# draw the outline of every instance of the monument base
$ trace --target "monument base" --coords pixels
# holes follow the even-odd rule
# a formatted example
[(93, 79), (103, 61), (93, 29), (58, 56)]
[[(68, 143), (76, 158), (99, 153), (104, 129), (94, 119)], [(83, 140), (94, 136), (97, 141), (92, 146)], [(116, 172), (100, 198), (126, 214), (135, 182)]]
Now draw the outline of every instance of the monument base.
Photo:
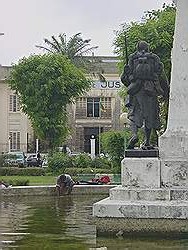
[(185, 169), (185, 162), (177, 160), (170, 164), (169, 161), (160, 160), (159, 158), (124, 158), (122, 162), (122, 185), (111, 189), (109, 197), (103, 200), (98, 202), (93, 205), (93, 215), (95, 219), (98, 234), (105, 234), (107, 233), (117, 235), (120, 231), (122, 234), (133, 233), (154, 232), (163, 233), (178, 233), (188, 234), (188, 176), (186, 171), (183, 172), (179, 169)]
[(94, 222), (97, 226), (97, 236), (107, 236), (111, 235), (113, 237), (131, 236), (131, 238), (135, 236), (140, 237), (147, 237), (152, 238), (150, 237), (159, 238), (157, 237), (164, 238), (183, 238), (187, 239), (188, 231), (188, 225), (187, 220), (169, 219), (145, 219), (123, 218), (103, 218), (95, 217)]
[(147, 158), (143, 157), (145, 158), (125, 158), (122, 160), (121, 167), (121, 182), (123, 186), (132, 187), (153, 188), (159, 188), (160, 186), (160, 162), (158, 158)]
[(142, 157), (143, 158), (155, 157), (159, 157), (159, 152), (158, 148), (153, 148), (155, 149), (147, 150), (139, 149), (135, 149), (125, 150), (125, 157), (138, 158)]
[(119, 186), (110, 190), (110, 197), (98, 202), (93, 205), (93, 214), (96, 225), (98, 235), (105, 234), (113, 234), (114, 236), (120, 233), (122, 234), (133, 233), (135, 234), (146, 233), (173, 234), (188, 234), (188, 189), (167, 189), (163, 188), (153, 189), (129, 188)]

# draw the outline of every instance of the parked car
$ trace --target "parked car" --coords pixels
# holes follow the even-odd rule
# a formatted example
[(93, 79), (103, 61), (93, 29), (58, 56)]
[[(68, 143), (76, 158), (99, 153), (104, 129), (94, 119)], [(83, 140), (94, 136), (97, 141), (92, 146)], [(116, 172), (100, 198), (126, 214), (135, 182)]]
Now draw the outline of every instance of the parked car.
[(24, 152), (10, 152), (6, 154), (5, 153), (4, 163), (9, 165), (12, 166), (22, 166), (22, 167), (26, 166), (26, 156)]
[(36, 167), (42, 167), (43, 161), (44, 160), (40, 159), (38, 161), (37, 156), (37, 154), (32, 154), (28, 156), (26, 160), (26, 165), (29, 167), (35, 166)]

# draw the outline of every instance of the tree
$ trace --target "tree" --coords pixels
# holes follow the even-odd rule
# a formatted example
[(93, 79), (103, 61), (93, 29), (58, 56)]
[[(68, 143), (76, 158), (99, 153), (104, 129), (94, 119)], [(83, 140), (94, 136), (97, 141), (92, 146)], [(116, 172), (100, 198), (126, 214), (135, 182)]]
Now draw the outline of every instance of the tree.
[(66, 110), (67, 104), (71, 103), (73, 99), (83, 94), (84, 91), (90, 87), (90, 82), (82, 71), (74, 66), (65, 56), (58, 54), (46, 54), (42, 55), (31, 55), (30, 57), (21, 59), (16, 66), (15, 64), (11, 71), (9, 82), (11, 88), (18, 94), (23, 112), (27, 114), (30, 119), (36, 135), (41, 139), (46, 140), (51, 149), (60, 144), (64, 140), (68, 133), (67, 118), (67, 114)]
[(78, 67), (86, 67), (89, 62), (84, 56), (98, 48), (98, 46), (95, 46), (91, 47), (90, 44), (91, 39), (85, 39), (85, 40), (81, 37), (81, 33), (74, 34), (68, 41), (65, 33), (61, 34), (60, 33), (57, 39), (55, 36), (51, 36), (51, 40), (45, 38), (44, 41), (47, 46), (44, 46), (36, 45), (36, 47), (44, 50), (51, 53), (59, 53), (63, 55), (68, 57), (72, 62), (74, 64)]
[(157, 54), (161, 59), (165, 66), (165, 70), (169, 80), (170, 79), (171, 65), (171, 51), (173, 43), (173, 39), (175, 23), (175, 9), (174, 5), (166, 5), (164, 4), (162, 10), (154, 10), (146, 12), (141, 22), (133, 22), (129, 24), (125, 23), (120, 30), (116, 32), (116, 37), (114, 41), (115, 52), (122, 60), (120, 66), (121, 72), (125, 61), (125, 35), (127, 39), (127, 48), (128, 54), (132, 54), (135, 49), (138, 41), (143, 40), (147, 41), (150, 45), (151, 51)]
[(86, 69), (88, 74), (90, 74), (95, 77), (98, 77), (99, 81), (103, 82), (107, 81), (103, 75), (103, 69), (99, 66), (101, 62), (98, 58), (94, 57), (94, 55), (92, 52), (92, 56), (88, 56), (88, 54), (98, 48), (98, 46), (92, 46), (90, 45), (91, 39), (85, 39), (85, 40), (81, 37), (81, 33), (78, 33), (74, 35), (67, 40), (67, 37), (65, 33), (61, 34), (59, 34), (57, 39), (55, 36), (51, 36), (51, 40), (45, 38), (44, 41), (46, 45), (47, 46), (36, 45), (37, 48), (42, 49), (46, 52), (51, 53), (59, 53), (65, 56), (72, 61), (73, 64), (77, 67)]

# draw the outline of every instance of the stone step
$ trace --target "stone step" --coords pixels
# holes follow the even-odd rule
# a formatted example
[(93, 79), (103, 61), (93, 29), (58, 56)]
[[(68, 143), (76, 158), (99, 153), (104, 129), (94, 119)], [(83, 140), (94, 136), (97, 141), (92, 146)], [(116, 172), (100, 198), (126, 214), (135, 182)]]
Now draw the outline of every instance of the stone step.
[(93, 216), (98, 217), (103, 217), (110, 218), (108, 217), (119, 218), (143, 218), (158, 219), (162, 218), (169, 219), (188, 219), (188, 201), (142, 201), (131, 201), (111, 200), (110, 198), (106, 198), (101, 201), (98, 202), (93, 205)]
[(130, 188), (119, 186), (118, 187), (112, 188), (110, 191), (110, 200), (114, 200), (131, 201), (137, 201), (141, 200), (152, 201), (168, 201), (175, 200), (184, 201), (188, 201), (188, 189), (182, 189), (176, 188), (178, 189), (170, 188), (157, 188), (153, 189), (149, 188), (148, 189), (138, 188)]

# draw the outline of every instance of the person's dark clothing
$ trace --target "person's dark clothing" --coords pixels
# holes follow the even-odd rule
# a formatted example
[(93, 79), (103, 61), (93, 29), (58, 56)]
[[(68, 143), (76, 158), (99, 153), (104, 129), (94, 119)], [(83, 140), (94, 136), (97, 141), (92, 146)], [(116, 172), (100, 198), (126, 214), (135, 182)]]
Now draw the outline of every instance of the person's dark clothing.
[(39, 152), (38, 151), (36, 157), (37, 155), (37, 166), (40, 166), (41, 164), (41, 156)]
[(75, 184), (70, 175), (66, 174), (63, 174), (57, 177), (56, 189), (57, 188), (61, 188), (59, 189), (66, 188), (67, 188), (68, 192), (69, 195), (72, 191), (72, 189), (74, 185)]

